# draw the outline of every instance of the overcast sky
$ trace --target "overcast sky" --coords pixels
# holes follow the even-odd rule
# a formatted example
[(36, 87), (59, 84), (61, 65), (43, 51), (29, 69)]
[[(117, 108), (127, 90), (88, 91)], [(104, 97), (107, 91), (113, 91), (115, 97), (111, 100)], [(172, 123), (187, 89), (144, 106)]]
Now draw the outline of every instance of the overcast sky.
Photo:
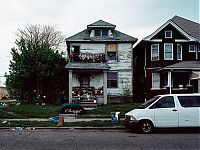
[(116, 25), (116, 29), (131, 36), (138, 38), (140, 40), (153, 32), (164, 23), (169, 19), (176, 15), (192, 20), (199, 23), (199, 12), (200, 0), (0, 0), (0, 72), (0, 76), (5, 74), (5, 72), (8, 72), (9, 64), (11, 58), (10, 52), (11, 48), (15, 46), (16, 32), (18, 28), (22, 28), (28, 24), (36, 24), (51, 25), (56, 26), (57, 30), (61, 31), (66, 37), (70, 36), (85, 29), (87, 25), (92, 23), (100, 19)]

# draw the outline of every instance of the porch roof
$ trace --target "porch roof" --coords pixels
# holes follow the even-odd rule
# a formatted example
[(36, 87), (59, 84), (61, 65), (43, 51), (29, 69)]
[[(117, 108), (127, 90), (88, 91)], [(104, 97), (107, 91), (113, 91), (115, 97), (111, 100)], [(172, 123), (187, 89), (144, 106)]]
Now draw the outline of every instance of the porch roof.
[(69, 62), (65, 67), (66, 69), (71, 70), (79, 70), (77, 69), (86, 70), (109, 70), (110, 68), (107, 63), (79, 63)]
[(177, 70), (192, 71), (200, 71), (200, 61), (184, 61), (171, 65), (165, 67), (157, 70), (157, 71), (172, 70)]

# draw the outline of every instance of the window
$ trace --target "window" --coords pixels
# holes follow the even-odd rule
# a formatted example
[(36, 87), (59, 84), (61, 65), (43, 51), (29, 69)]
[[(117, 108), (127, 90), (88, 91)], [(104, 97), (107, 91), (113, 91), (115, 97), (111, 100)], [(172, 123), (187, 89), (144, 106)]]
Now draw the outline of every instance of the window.
[(78, 46), (74, 45), (73, 47), (72, 45), (72, 49), (73, 53), (78, 54), (80, 53), (80, 46)]
[(151, 47), (151, 60), (154, 61), (159, 60), (159, 44), (152, 44)]
[(200, 96), (178, 96), (178, 99), (182, 107), (200, 107)]
[(117, 58), (117, 44), (108, 44), (106, 45), (107, 59), (110, 60), (116, 60)]
[(181, 44), (177, 44), (177, 60), (182, 60), (182, 45)]
[(106, 29), (102, 29), (102, 36), (108, 36), (108, 30)]
[(95, 29), (95, 36), (108, 36), (108, 29)]
[(200, 44), (198, 47), (198, 52), (200, 52)]
[(117, 88), (118, 86), (118, 73), (116, 72), (108, 72), (107, 75), (107, 87), (110, 88)]
[(189, 45), (189, 52), (195, 52), (196, 50), (196, 49), (195, 45)]
[(116, 52), (107, 52), (107, 59), (110, 60), (116, 60), (117, 59)]
[(160, 74), (158, 73), (152, 73), (152, 88), (155, 89), (159, 89), (160, 87)]
[(167, 60), (173, 60), (173, 44), (171, 43), (165, 43), (164, 46), (164, 59)]
[(96, 29), (95, 32), (95, 36), (101, 36), (101, 30), (100, 29)]
[(174, 108), (175, 106), (174, 100), (173, 96), (168, 96), (164, 97), (157, 101), (151, 108)]
[(165, 31), (165, 38), (172, 38), (172, 31)]

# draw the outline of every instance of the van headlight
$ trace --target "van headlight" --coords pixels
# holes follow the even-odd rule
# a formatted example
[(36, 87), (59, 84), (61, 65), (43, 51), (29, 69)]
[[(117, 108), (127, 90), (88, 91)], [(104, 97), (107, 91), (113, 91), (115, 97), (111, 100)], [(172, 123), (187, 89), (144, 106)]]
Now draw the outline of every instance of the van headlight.
[(126, 119), (130, 121), (136, 121), (136, 118), (133, 116), (126, 115)]

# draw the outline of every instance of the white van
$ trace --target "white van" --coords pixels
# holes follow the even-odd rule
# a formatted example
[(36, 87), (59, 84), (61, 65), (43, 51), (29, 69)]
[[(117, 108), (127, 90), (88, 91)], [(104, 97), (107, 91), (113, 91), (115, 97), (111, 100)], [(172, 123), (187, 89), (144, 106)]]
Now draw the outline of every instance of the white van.
[(200, 127), (200, 94), (170, 94), (168, 95), (159, 95), (149, 100), (140, 106), (139, 109), (135, 109), (125, 114), (125, 126), (132, 128), (138, 129), (138, 131), (145, 133), (149, 133), (151, 132), (153, 128), (161, 128), (188, 127)]

